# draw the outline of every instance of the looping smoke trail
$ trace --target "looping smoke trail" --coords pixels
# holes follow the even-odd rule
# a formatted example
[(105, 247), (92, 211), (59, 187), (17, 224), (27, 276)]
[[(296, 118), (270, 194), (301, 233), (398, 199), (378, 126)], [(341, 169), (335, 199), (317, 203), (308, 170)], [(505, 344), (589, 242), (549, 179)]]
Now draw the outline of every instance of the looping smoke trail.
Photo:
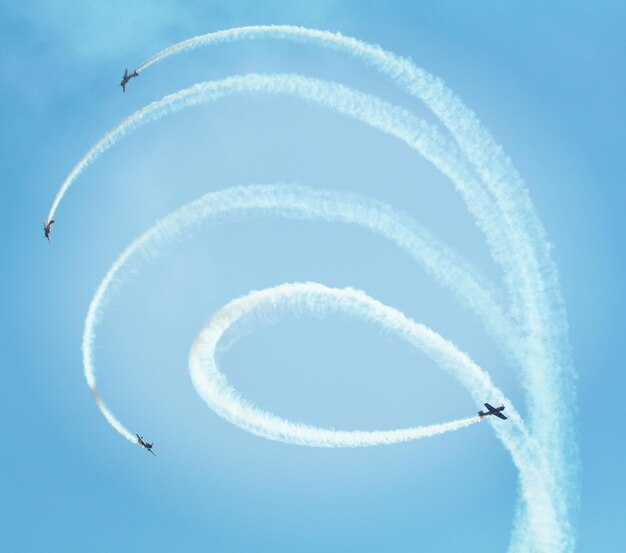
[[(125, 281), (130, 274), (136, 272), (138, 264), (156, 255), (164, 244), (188, 235), (202, 225), (210, 225), (244, 217), (268, 215), (304, 219), (316, 219), (357, 224), (390, 239), (422, 264), (443, 285), (455, 288), (456, 294), (472, 308), (480, 319), (488, 320), (491, 315), (490, 295), (465, 268), (467, 264), (449, 249), (433, 240), (428, 234), (405, 216), (380, 203), (351, 194), (315, 190), (295, 184), (239, 187), (208, 194), (170, 214), (130, 244), (115, 261), (99, 286), (89, 307), (83, 335), (83, 361), (86, 379), (94, 397), (98, 399), (93, 354), (97, 326), (113, 286)], [(495, 426), (496, 433), (510, 452), (514, 463), (519, 468), (522, 493), (529, 505), (528, 512), (535, 525), (541, 520), (554, 520), (554, 506), (549, 492), (554, 486), (542, 451), (531, 437), (517, 411), (484, 371), (471, 362), (468, 357), (433, 332), (405, 317), (397, 311), (365, 296), (362, 292), (352, 291), (351, 295), (345, 292), (345, 298), (368, 298), (349, 306), (350, 312), (385, 326), (428, 354), (468, 390), (479, 406), (485, 397), (507, 404), (510, 413), (509, 424)], [(434, 430), (419, 428), (384, 432), (380, 443), (424, 437)], [(135, 438), (99, 400), (98, 403), (105, 417), (124, 437), (134, 442)], [(231, 393), (230, 412), (240, 412), (249, 409), (249, 405)], [(337, 307), (309, 303), (310, 311), (319, 312)], [(269, 308), (276, 308), (281, 302), (272, 303), (261, 303), (265, 319)], [(310, 291), (319, 293), (321, 285), (309, 285), (309, 294), (302, 294), (301, 298), (313, 297)], [(287, 432), (277, 428), (273, 435), (274, 439), (284, 436), (289, 441)], [(457, 429), (459, 422), (443, 424), (445, 430)], [(344, 445), (355, 445), (354, 436), (343, 438)], [(278, 287), (277, 298), (282, 299), (281, 291), (288, 289)], [(308, 443), (313, 446), (314, 438), (309, 436)], [(320, 439), (316, 445), (321, 446), (325, 440)], [(246, 305), (241, 300), (234, 305)]]
[[(297, 185), (251, 185), (210, 193), (170, 214), (130, 244), (115, 261), (99, 285), (89, 306), (84, 328), (82, 349), (85, 378), (98, 406), (107, 420), (126, 438), (134, 442), (136, 437), (123, 426), (103, 403), (97, 392), (93, 352), (97, 326), (115, 282), (125, 282), (128, 274), (136, 270), (138, 263), (156, 254), (165, 243), (187, 235), (202, 225), (213, 225), (233, 219), (268, 215), (299, 219), (310, 219), (355, 224), (372, 231), (390, 240), (423, 265), (436, 281), (452, 290), (463, 303), (492, 325), (504, 324), (505, 319), (491, 295), (465, 261), (409, 218), (386, 205), (357, 195), (324, 190), (317, 190)], [(488, 393), (483, 390), (476, 394), (477, 401), (486, 396), (498, 401), (505, 401), (498, 390), (489, 389)]]
[[(450, 133), (452, 140), (410, 113), (339, 85), (293, 76), (257, 76), (237, 77), (214, 83), (206, 83), (169, 96), (135, 113), (102, 138), (87, 154), (64, 181), (49, 211), (51, 219), (67, 189), (88, 165), (130, 131), (169, 112), (239, 92), (260, 92), (274, 94), (296, 94), (398, 137), (430, 161), (453, 182), (485, 236), (493, 257), (501, 266), (510, 304), (508, 313), (495, 304), (484, 286), (477, 287), (485, 293), (474, 300), (468, 293), (473, 275), (452, 259), (456, 272), (447, 279), (438, 276), (441, 283), (456, 286), (457, 296), (476, 312), (492, 335), (517, 364), (526, 394), (529, 431), (516, 413), (511, 424), (494, 427), (520, 472), (521, 495), (510, 551), (572, 551), (575, 537), (570, 524), (576, 511), (577, 451), (571, 422), (575, 397), (567, 331), (567, 322), (556, 271), (542, 225), (533, 208), (527, 189), (508, 158), (470, 110), (438, 79), (411, 63), (376, 46), (334, 33), (289, 26), (260, 26), (227, 30), (190, 39), (164, 50), (137, 68), (141, 70), (170, 55), (203, 45), (246, 39), (271, 38), (301, 41), (347, 53), (375, 67), (408, 93), (422, 101), (435, 114)], [(91, 362), (90, 339), (86, 324), (83, 346), (87, 381), (107, 420), (126, 436), (124, 427), (110, 414), (96, 393)], [(96, 305), (105, 300), (106, 284), (98, 289)], [(437, 279), (437, 274), (423, 256), (422, 260)], [(115, 263), (105, 279), (115, 276)], [(116, 262), (122, 267), (126, 261), (123, 254)], [(87, 315), (95, 322), (97, 309)]]
[[(484, 233), (494, 259), (501, 265), (511, 304), (511, 312), (526, 338), (518, 363), (522, 383), (525, 387), (530, 427), (549, 457), (558, 482), (554, 495), (560, 495), (559, 515), (567, 536), (562, 549), (573, 550), (575, 537), (569, 520), (575, 517), (578, 507), (578, 457), (575, 432), (572, 422), (575, 405), (575, 376), (569, 344), (567, 319), (557, 272), (543, 226), (536, 213), (522, 179), (510, 160), (473, 113), (441, 80), (416, 66), (411, 60), (399, 57), (381, 48), (338, 33), (287, 25), (267, 25), (235, 28), (195, 37), (170, 46), (141, 65), (141, 70), (171, 55), (202, 46), (242, 40), (273, 39), (297, 41), (337, 50), (354, 57), (370, 65), (388, 77), (407, 93), (422, 101), (439, 119), (450, 132), (466, 158), (478, 174), (490, 199), (488, 211), (472, 209), (471, 198), (463, 197)], [(512, 541), (523, 540), (522, 535)]]
[(169, 56), (202, 46), (245, 40), (271, 39), (296, 41), (343, 52), (370, 65), (388, 77), (407, 93), (422, 101), (448, 129), (469, 163), (474, 167), (484, 184), (485, 192), (492, 198), (480, 207), (474, 205), (474, 189), (468, 195), (460, 191), (486, 237), (494, 258), (501, 266), (511, 302), (511, 312), (527, 337), (523, 357), (519, 362), (522, 382), (526, 388), (530, 424), (536, 437), (541, 441), (563, 476), (560, 486), (569, 495), (568, 500), (574, 511), (576, 491), (571, 483), (576, 481), (577, 463), (576, 442), (571, 423), (575, 400), (574, 371), (570, 356), (567, 320), (556, 268), (550, 254), (550, 245), (523, 181), (510, 160), (471, 110), (439, 79), (413, 63), (381, 48), (338, 33), (287, 25), (261, 25), (235, 28), (201, 35), (170, 46), (140, 65), (138, 69), (142, 71)]
[[(552, 293), (560, 296), (554, 301), (562, 303), (553, 265), (549, 258), (549, 248), (542, 248), (539, 252), (533, 251), (540, 241), (545, 243), (545, 234), (532, 206), (530, 199), (521, 179), (510, 161), (471, 111), (445, 85), (442, 80), (415, 66), (411, 61), (384, 50), (380, 46), (365, 43), (354, 38), (331, 32), (288, 25), (261, 25), (229, 29), (197, 36), (168, 47), (140, 65), (137, 69), (141, 71), (170, 56), (203, 46), (246, 40), (270, 39), (295, 41), (340, 51), (356, 58), (372, 66), (387, 76), (407, 93), (421, 100), (446, 126), (471, 163), (478, 170), (494, 200), (501, 206), (507, 206), (505, 218), (497, 233), (486, 232), (493, 254), (504, 267), (526, 271), (531, 267), (541, 266), (548, 273)], [(510, 263), (512, 242), (519, 253), (516, 264)], [(528, 305), (517, 305), (514, 313), (523, 317)], [(529, 247), (527, 233), (535, 235), (535, 248)], [(514, 272), (504, 270), (506, 279)], [(510, 282), (509, 287), (514, 288), (518, 284)], [(538, 254), (542, 260), (534, 261)], [(516, 293), (510, 295), (515, 302)], [(499, 215), (491, 213), (491, 218)]]
[[(437, 130), (409, 112), (391, 105), (372, 96), (357, 92), (341, 85), (294, 75), (250, 75), (233, 77), (218, 81), (197, 84), (148, 105), (127, 118), (111, 130), (88, 151), (64, 181), (55, 198), (48, 216), (51, 220), (64, 195), (86, 167), (125, 136), (151, 121), (155, 121), (168, 114), (202, 103), (216, 101), (232, 94), (258, 93), (291, 95), (320, 104), (341, 114), (353, 118), (398, 138), (417, 151), (451, 178), (460, 191), (467, 191), (478, 211), (489, 211), (487, 198), (481, 193), (480, 183), (467, 172), (454, 143), (442, 136)], [(476, 305), (487, 306), (493, 315), (483, 320), (489, 331), (509, 356), (519, 361), (522, 355), (520, 337), (506, 316), (490, 298), (483, 302), (475, 300)], [(474, 301), (471, 295), (464, 295), (466, 303)]]
[(244, 316), (248, 322), (252, 316), (265, 323), (280, 310), (287, 309), (320, 317), (337, 312), (347, 313), (381, 325), (436, 359), (455, 358), (451, 363), (463, 358), (467, 364), (464, 370), (477, 373), (479, 379), (487, 376), (450, 343), (428, 328), (409, 320), (396, 310), (380, 303), (358, 290), (329, 288), (317, 283), (294, 283), (254, 292), (231, 302), (214, 314), (198, 335), (192, 347), (189, 361), (191, 378), (198, 393), (211, 409), (232, 423), (245, 430), (266, 438), (301, 445), (317, 447), (357, 447), (389, 444), (424, 438), (465, 427), (480, 421), (479, 416), (434, 425), (387, 431), (342, 431), (326, 429), (289, 421), (262, 410), (240, 397), (217, 367), (215, 351), (222, 337)]

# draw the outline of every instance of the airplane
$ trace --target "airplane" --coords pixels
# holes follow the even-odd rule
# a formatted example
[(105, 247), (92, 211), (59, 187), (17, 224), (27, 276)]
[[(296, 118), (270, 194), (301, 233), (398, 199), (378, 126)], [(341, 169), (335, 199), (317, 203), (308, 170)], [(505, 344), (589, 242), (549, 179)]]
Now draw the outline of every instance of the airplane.
[(479, 417), (482, 418), (490, 415), (494, 415), (501, 419), (505, 420), (508, 418), (501, 413), (506, 407), (503, 405), (497, 408), (495, 408), (488, 403), (484, 403), (485, 407), (489, 410), (487, 413), (483, 412), (482, 410), (478, 412)]
[(127, 84), (132, 78), (140, 76), (139, 75), (136, 69), (129, 76), (128, 71), (127, 69), (126, 69), (122, 80), (120, 84), (122, 88), (124, 93), (125, 93), (125, 89)]
[(55, 221), (51, 219), (47, 223), (44, 219), (43, 223), (44, 235), (46, 239), (47, 237), (48, 242), (51, 244), (50, 234), (51, 230), (51, 226)]
[(137, 439), (137, 443), (142, 446), (151, 453), (155, 456), (157, 455), (152, 451), (153, 443), (149, 443), (145, 441), (142, 437), (137, 434), (136, 435)]

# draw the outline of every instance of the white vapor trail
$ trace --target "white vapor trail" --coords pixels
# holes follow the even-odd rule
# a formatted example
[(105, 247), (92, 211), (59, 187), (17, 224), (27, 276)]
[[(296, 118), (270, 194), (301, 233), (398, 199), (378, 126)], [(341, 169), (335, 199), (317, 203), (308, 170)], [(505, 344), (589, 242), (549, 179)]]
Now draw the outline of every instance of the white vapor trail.
[[(126, 280), (137, 268), (137, 264), (156, 255), (164, 244), (189, 234), (202, 224), (209, 225), (246, 216), (267, 215), (357, 224), (390, 239), (423, 264), (434, 278), (444, 285), (456, 288), (457, 295), (476, 294), (468, 303), (480, 318), (490, 318), (490, 306), (478, 303), (489, 295), (465, 268), (465, 263), (450, 250), (437, 242), (410, 220), (381, 203), (361, 198), (357, 195), (315, 190), (295, 185), (271, 185), (238, 187), (208, 194), (170, 214), (130, 244), (115, 261), (99, 286), (89, 307), (83, 335), (83, 361), (86, 380), (105, 417), (125, 437), (135, 443), (135, 437), (100, 401), (97, 393), (93, 353), (97, 327), (113, 285)], [(509, 424), (495, 426), (496, 432), (507, 448), (520, 472), (522, 494), (527, 499), (529, 515), (537, 527), (555, 517), (550, 491), (552, 485), (543, 454), (529, 434), (521, 418), (509, 400), (491, 381), (488, 375), (466, 356), (431, 330), (410, 320), (397, 311), (353, 290), (335, 291), (345, 297), (340, 301), (330, 301), (319, 291), (332, 290), (316, 284), (290, 285), (250, 296), (232, 305), (251, 307), (250, 312), (260, 312), (265, 321), (269, 309), (278, 309), (282, 303), (288, 307), (294, 303), (318, 314), (342, 305), (345, 312), (371, 320), (394, 332), (426, 353), (466, 387), (479, 406), (486, 396), (497, 402), (506, 403), (509, 410)], [(370, 434), (362, 432), (334, 434), (330, 431), (302, 425), (292, 425), (302, 430), (290, 435), (281, 422), (272, 435), (276, 439), (321, 446), (352, 446), (415, 439), (458, 428), (475, 421), (475, 417), (432, 427), (421, 427)], [(228, 409), (217, 408), (217, 412), (231, 420), (225, 413), (249, 413), (237, 420), (241, 426), (262, 433), (260, 428), (245, 424), (244, 420), (258, 421), (249, 403), (242, 400), (228, 387), (218, 386), (223, 392), (221, 405), (227, 404)], [(192, 377), (206, 402), (205, 382), (192, 367)], [(309, 287), (308, 294), (285, 295), (284, 290), (294, 290), (296, 286)], [(254, 307), (254, 299), (277, 299), (260, 303), (261, 310)], [(267, 424), (281, 420), (267, 414), (264, 420)], [(312, 429), (308, 439), (305, 429)], [(192, 353), (191, 367), (196, 356)]]
[[(341, 85), (294, 75), (249, 75), (232, 77), (218, 81), (197, 84), (152, 103), (131, 115), (110, 131), (91, 148), (73, 169), (61, 186), (50, 209), (49, 219), (53, 219), (56, 210), (66, 192), (86, 167), (125, 136), (151, 121), (188, 107), (221, 99), (234, 94), (261, 93), (280, 95), (293, 95), (306, 100), (318, 103), (345, 116), (351, 117), (398, 138), (417, 151), (448, 175), (458, 187), (471, 189), (473, 201), (485, 212), (489, 211), (487, 198), (481, 193), (480, 184), (467, 170), (455, 144), (440, 134), (435, 127), (428, 125), (410, 112)], [(520, 360), (520, 335), (513, 327), (505, 313), (498, 308), (492, 298), (477, 297), (471, 294), (462, 294), (465, 302), (487, 307), (491, 314), (484, 321), (491, 333), (511, 357)]]
[(451, 365), (461, 359), (464, 363), (463, 372), (482, 383), (486, 383), (490, 393), (497, 391), (486, 375), (452, 344), (425, 326), (413, 322), (398, 311), (375, 300), (358, 290), (330, 288), (317, 283), (290, 283), (253, 293), (232, 301), (214, 314), (200, 332), (193, 344), (189, 361), (191, 378), (198, 393), (211, 409), (240, 428), (266, 438), (301, 445), (317, 447), (356, 447), (382, 445), (413, 440), (463, 428), (480, 421), (478, 416), (435, 425), (387, 431), (342, 431), (326, 429), (289, 421), (262, 410), (240, 397), (217, 366), (215, 352), (221, 338), (243, 317), (255, 317), (265, 323), (280, 310), (287, 309), (320, 317), (339, 312), (357, 316), (378, 324), (391, 331), (439, 361), (444, 360)]
[[(520, 473), (520, 497), (509, 551), (565, 552), (574, 549), (575, 537), (571, 524), (577, 512), (578, 456), (573, 424), (575, 394), (567, 331), (567, 321), (556, 270), (545, 233), (523, 181), (503, 151), (471, 111), (440, 80), (408, 61), (380, 48), (340, 34), (291, 26), (259, 26), (231, 29), (196, 37), (169, 47), (138, 67), (140, 72), (170, 55), (205, 45), (260, 38), (300, 41), (346, 53), (379, 70), (407, 93), (423, 102), (449, 131), (449, 137), (410, 112), (341, 85), (294, 75), (246, 75), (196, 85), (149, 104), (117, 125), (88, 151), (61, 185), (47, 216), (52, 219), (66, 191), (89, 164), (130, 132), (168, 113), (235, 94), (252, 93), (295, 95), (397, 137), (430, 161), (453, 182), (486, 238), (493, 258), (501, 266), (509, 302), (505, 309), (497, 304), (491, 291), (461, 259), (408, 220), (383, 205), (357, 197), (290, 186), (242, 187), (206, 196), (176, 211), (132, 243), (114, 263), (99, 287), (88, 311), (83, 340), (84, 373), (93, 396), (108, 421), (131, 442), (136, 440), (112, 414), (97, 394), (92, 354), (95, 328), (110, 287), (134, 260), (152, 255), (162, 242), (178, 236), (185, 227), (236, 215), (253, 215), (257, 213), (359, 224), (392, 240), (422, 264), (439, 283), (450, 288), (464, 305), (474, 311), (496, 342), (517, 365), (526, 395), (527, 425), (506, 399), (511, 421), (493, 427)], [(240, 426), (270, 438), (314, 445), (364, 445), (368, 440), (403, 439), (412, 432), (413, 440), (432, 427), (383, 432), (380, 436), (342, 433), (290, 423), (257, 409), (238, 397), (215, 366), (211, 351), (223, 331), (241, 315), (291, 308), (296, 304), (314, 313), (340, 307), (390, 328), (418, 347), (427, 349), (440, 365), (460, 380), (479, 404), (486, 398), (504, 402), (504, 397), (480, 368), (440, 336), (358, 291), (329, 289), (317, 283), (284, 285), (236, 299), (214, 315), (195, 342), (190, 363), (195, 386), (210, 406)]]
[(243, 40), (272, 39), (297, 41), (343, 52), (372, 66), (388, 77), (407, 93), (422, 101), (439, 119), (450, 132), (463, 154), (482, 180), (484, 192), (489, 196), (489, 201), (476, 206), (473, 189), (468, 194), (458, 188), (485, 235), (495, 260), (501, 265), (511, 304), (511, 313), (525, 338), (518, 363), (522, 383), (525, 388), (530, 428), (550, 459), (558, 481), (556, 495), (560, 495), (560, 519), (566, 531), (568, 541), (562, 549), (573, 550), (574, 534), (570, 522), (577, 510), (578, 456), (573, 421), (575, 399), (574, 372), (569, 345), (567, 319), (556, 268), (550, 253), (551, 247), (522, 179), (510, 160), (473, 113), (441, 80), (418, 67), (409, 59), (399, 57), (381, 48), (338, 33), (287, 25), (267, 25), (234, 28), (198, 36), (170, 46), (141, 65), (140, 71), (171, 55), (202, 46)]
[(119, 422), (100, 398), (97, 391), (93, 352), (97, 327), (113, 285), (117, 281), (126, 281), (126, 275), (134, 271), (136, 263), (154, 255), (164, 243), (186, 235), (199, 225), (214, 224), (243, 217), (264, 216), (269, 215), (300, 219), (313, 219), (359, 225), (389, 239), (423, 265), (436, 281), (449, 288), (471, 309), (489, 325), (496, 327), (507, 322), (488, 290), (484, 288), (465, 261), (406, 216), (381, 203), (353, 194), (340, 193), (329, 190), (317, 190), (297, 185), (251, 185), (210, 193), (170, 214), (130, 244), (115, 261), (99, 285), (89, 306), (84, 328), (82, 349), (85, 378), (100, 410), (113, 427), (130, 441), (136, 442), (136, 437)]
[[(545, 445), (557, 443), (557, 448), (548, 448), (561, 462), (559, 451), (567, 440), (570, 449), (576, 442), (568, 431), (573, 401), (573, 369), (569, 355), (566, 317), (557, 274), (543, 226), (537, 216), (524, 183), (509, 159), (474, 114), (441, 80), (415, 65), (411, 60), (397, 56), (379, 47), (338, 33), (287, 25), (264, 25), (234, 28), (206, 34), (188, 39), (168, 47), (140, 65), (137, 69), (142, 71), (169, 56), (203, 46), (246, 40), (271, 39), (298, 41), (336, 50), (357, 58), (379, 70), (406, 92), (422, 101), (448, 129), (466, 158), (476, 169), (484, 184), (484, 192), (459, 187), (470, 210), (485, 233), (494, 258), (501, 264), (512, 304), (512, 312), (527, 337), (524, 359), (521, 363), (523, 383), (526, 387), (532, 428)], [(491, 200), (477, 202), (476, 194), (487, 194)], [(557, 391), (560, 402), (553, 401)], [(575, 464), (575, 459), (569, 459), (569, 464)], [(544, 423), (549, 417), (551, 424)]]
[[(505, 223), (494, 232), (491, 227), (483, 227), (494, 255), (503, 267), (516, 270), (505, 271), (505, 278), (511, 277), (520, 269), (524, 271), (541, 266), (548, 273), (551, 289), (556, 303), (561, 303), (553, 264), (549, 259), (549, 248), (536, 248), (540, 243), (546, 244), (545, 233), (535, 213), (526, 190), (521, 179), (511, 163), (473, 113), (438, 78), (415, 66), (412, 61), (383, 50), (380, 46), (365, 43), (354, 38), (331, 32), (288, 25), (263, 25), (234, 28), (206, 34), (191, 38), (168, 47), (140, 65), (137, 69), (141, 71), (170, 56), (203, 46), (246, 40), (270, 39), (289, 40), (337, 50), (357, 58), (374, 67), (387, 76), (408, 93), (424, 102), (449, 130), (469, 161), (477, 168), (489, 192), (502, 211)], [(499, 214), (475, 212), (479, 224), (489, 225), (484, 219), (491, 219)], [(519, 251), (517, 263), (510, 262), (512, 242)], [(513, 311), (519, 316), (523, 316), (529, 306), (524, 302)], [(474, 199), (465, 197), (470, 209)], [(517, 283), (510, 283), (509, 288), (516, 289)], [(535, 238), (529, 246), (529, 234)], [(512, 301), (518, 295), (511, 293)], [(534, 260), (539, 255), (543, 260)], [(562, 330), (562, 323), (557, 327)]]
[[(397, 56), (379, 47), (338, 33), (287, 25), (264, 25), (233, 28), (197, 36), (170, 46), (140, 65), (138, 69), (142, 71), (169, 56), (203, 46), (246, 40), (271, 39), (296, 41), (343, 52), (372, 66), (387, 76), (406, 92), (422, 101), (448, 129), (466, 158), (477, 170), (492, 201), (475, 206), (474, 189), (469, 191), (469, 196), (460, 188), (465, 200), (480, 226), (484, 230), (494, 258), (501, 264), (512, 304), (512, 313), (526, 336), (524, 359), (520, 362), (533, 432), (546, 447), (555, 462), (569, 474), (576, 471), (576, 451), (571, 421), (574, 399), (573, 371), (567, 335), (567, 321), (556, 268), (550, 254), (550, 245), (522, 180), (510, 160), (473, 113), (441, 80), (415, 65), (411, 60)], [(564, 457), (566, 445), (572, 453)]]

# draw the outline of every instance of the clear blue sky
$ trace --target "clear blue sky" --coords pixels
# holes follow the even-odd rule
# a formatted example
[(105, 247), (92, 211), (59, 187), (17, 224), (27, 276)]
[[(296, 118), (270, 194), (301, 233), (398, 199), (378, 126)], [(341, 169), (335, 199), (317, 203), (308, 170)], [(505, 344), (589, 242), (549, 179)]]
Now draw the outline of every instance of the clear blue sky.
[[(258, 41), (201, 49), (165, 61), (136, 79), (122, 96), (118, 83), (125, 67), (133, 68), (165, 46), (198, 34), (241, 25), (283, 23), (339, 31), (405, 56), (441, 78), (476, 112), (522, 173), (552, 243), (567, 306), (578, 381), (578, 420), (583, 474), (578, 551), (624, 551), (623, 420), (624, 361), (623, 344), (624, 194), (625, 10), (621, 2), (416, 2), (158, 2), (20, 2), (2, 1), (0, 10), (2, 143), (0, 364), (0, 550), (10, 552), (68, 551), (373, 552), (505, 550), (510, 539), (518, 473), (489, 425), (478, 425), (439, 437), (385, 448), (321, 450), (270, 442), (237, 429), (210, 412), (196, 395), (187, 373), (187, 356), (195, 333), (216, 308), (249, 291), (300, 279), (359, 288), (439, 331), (478, 361), (523, 411), (522, 387), (496, 347), (470, 315), (401, 251), (359, 229), (321, 223), (266, 219), (227, 224), (170, 247), (121, 290), (102, 323), (96, 355), (101, 394), (123, 422), (156, 442), (157, 459), (130, 445), (106, 424), (87, 390), (82, 373), (80, 342), (86, 308), (103, 273), (126, 245), (159, 218), (208, 191), (249, 183), (291, 182), (370, 195), (408, 213), (496, 282), (500, 276), (472, 219), (446, 179), (396, 140), (296, 99), (242, 96), (178, 113), (138, 131), (88, 169), (60, 206), (51, 248), (42, 236), (41, 223), (62, 180), (89, 147), (117, 122), (149, 102), (197, 82), (252, 72), (291, 72), (341, 82), (406, 107), (414, 104), (373, 70), (338, 53), (287, 43)], [(379, 429), (441, 422), (474, 414), (476, 407), (463, 388), (406, 345), (356, 320), (303, 318), (260, 329), (246, 337), (224, 358), (224, 372), (246, 398), (287, 418), (345, 429)]]

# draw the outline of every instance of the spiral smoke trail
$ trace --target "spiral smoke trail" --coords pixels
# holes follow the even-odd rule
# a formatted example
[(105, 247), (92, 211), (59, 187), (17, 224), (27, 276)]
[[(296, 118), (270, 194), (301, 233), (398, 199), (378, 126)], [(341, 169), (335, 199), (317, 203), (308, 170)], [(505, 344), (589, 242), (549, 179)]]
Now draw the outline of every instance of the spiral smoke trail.
[[(213, 225), (235, 219), (268, 215), (295, 219), (320, 220), (358, 225), (387, 238), (423, 265), (433, 278), (456, 293), (461, 301), (468, 301), (468, 308), (475, 309), (480, 318), (493, 319), (493, 325), (503, 319), (489, 291), (482, 288), (475, 275), (465, 268), (466, 263), (451, 250), (437, 241), (425, 230), (402, 214), (381, 203), (353, 194), (344, 194), (328, 190), (317, 190), (297, 185), (251, 185), (210, 193), (170, 214), (130, 244), (113, 264), (101, 282), (89, 306), (83, 336), (83, 361), (87, 383), (105, 417), (126, 438), (134, 443), (136, 437), (119, 422), (98, 396), (93, 355), (97, 326), (103, 315), (106, 302), (116, 282), (126, 282), (131, 274), (137, 271), (138, 265), (155, 255), (165, 244), (199, 230), (200, 226)], [(499, 397), (498, 401), (506, 401), (500, 392), (491, 388), (477, 393), (477, 402), (483, 397)]]
[[(264, 39), (289, 40), (337, 50), (354, 57), (374, 67), (388, 77), (406, 92), (422, 101), (448, 129), (469, 163), (475, 168), (491, 201), (486, 205), (476, 206), (473, 197), (478, 191), (459, 189), (479, 225), (484, 231), (493, 256), (502, 267), (512, 305), (511, 311), (527, 336), (524, 359), (520, 361), (523, 382), (528, 391), (529, 414), (533, 431), (557, 459), (562, 461), (564, 442), (572, 450), (574, 441), (569, 429), (574, 400), (573, 377), (567, 334), (567, 321), (555, 265), (550, 256), (550, 245), (521, 178), (509, 159), (472, 112), (438, 78), (415, 66), (412, 61), (397, 56), (381, 48), (338, 33), (287, 25), (266, 25), (234, 28), (198, 36), (173, 45), (155, 55), (138, 67), (141, 71), (170, 56), (203, 46), (235, 41)], [(553, 390), (559, 390), (559, 403), (554, 401)], [(547, 416), (553, 423), (548, 425), (543, 422)], [(569, 459), (569, 465), (575, 465), (575, 459)], [(558, 443), (556, 448), (549, 447), (551, 443)], [(551, 370), (542, 369), (547, 364)]]
[[(425, 103), (449, 132), (450, 138), (408, 111), (340, 85), (293, 75), (246, 75), (197, 85), (150, 104), (121, 122), (94, 145), (72, 170), (57, 193), (48, 215), (51, 220), (65, 193), (86, 167), (130, 132), (166, 114), (201, 103), (240, 93), (289, 94), (304, 98), (397, 137), (432, 163), (453, 182), (486, 238), (492, 257), (501, 267), (510, 305), (500, 308), (486, 287), (459, 257), (440, 244), (425, 245), (420, 233), (387, 209), (385, 223), (379, 225), (363, 200), (327, 197), (327, 205), (344, 205), (328, 217), (312, 206), (318, 200), (304, 189), (273, 190), (290, 198), (296, 206), (248, 204), (226, 208), (251, 213), (265, 208), (277, 215), (318, 218), (360, 224), (391, 239), (424, 265), (436, 281), (450, 288), (460, 301), (473, 310), (497, 343), (516, 363), (526, 395), (527, 425), (512, 407), (510, 424), (494, 427), (520, 473), (520, 495), (510, 551), (571, 551), (575, 545), (572, 520), (576, 513), (577, 451), (571, 423), (574, 403), (573, 373), (567, 336), (567, 321), (550, 248), (523, 181), (507, 157), (475, 116), (440, 80), (414, 65), (411, 61), (341, 34), (289, 26), (261, 26), (232, 29), (204, 35), (173, 45), (139, 66), (141, 71), (175, 53), (222, 42), (267, 38), (305, 42), (346, 53), (378, 69), (407, 93)], [(479, 404), (486, 397), (500, 402), (505, 396), (492, 384), (487, 374), (446, 340), (359, 291), (330, 289), (314, 283), (283, 285), (234, 300), (211, 318), (194, 343), (190, 363), (192, 378), (200, 395), (215, 411), (245, 429), (271, 438), (309, 445), (371, 445), (398, 439), (411, 439), (436, 432), (432, 427), (383, 432), (382, 436), (342, 433), (294, 424), (258, 410), (237, 395), (216, 367), (212, 353), (223, 332), (241, 316), (305, 306), (313, 314), (333, 308), (336, 304), (395, 331), (431, 356), (462, 382)], [(113, 416), (97, 394), (92, 352), (95, 330), (109, 288), (135, 257), (149, 257), (162, 242), (177, 237), (182, 226), (194, 224), (220, 211), (212, 202), (217, 196), (189, 205), (164, 219), (125, 250), (108, 272), (90, 306), (83, 338), (85, 376), (96, 401), (108, 421), (132, 442), (135, 437)], [(243, 189), (222, 193), (245, 196)], [(474, 422), (470, 419), (447, 424), (457, 425)]]

